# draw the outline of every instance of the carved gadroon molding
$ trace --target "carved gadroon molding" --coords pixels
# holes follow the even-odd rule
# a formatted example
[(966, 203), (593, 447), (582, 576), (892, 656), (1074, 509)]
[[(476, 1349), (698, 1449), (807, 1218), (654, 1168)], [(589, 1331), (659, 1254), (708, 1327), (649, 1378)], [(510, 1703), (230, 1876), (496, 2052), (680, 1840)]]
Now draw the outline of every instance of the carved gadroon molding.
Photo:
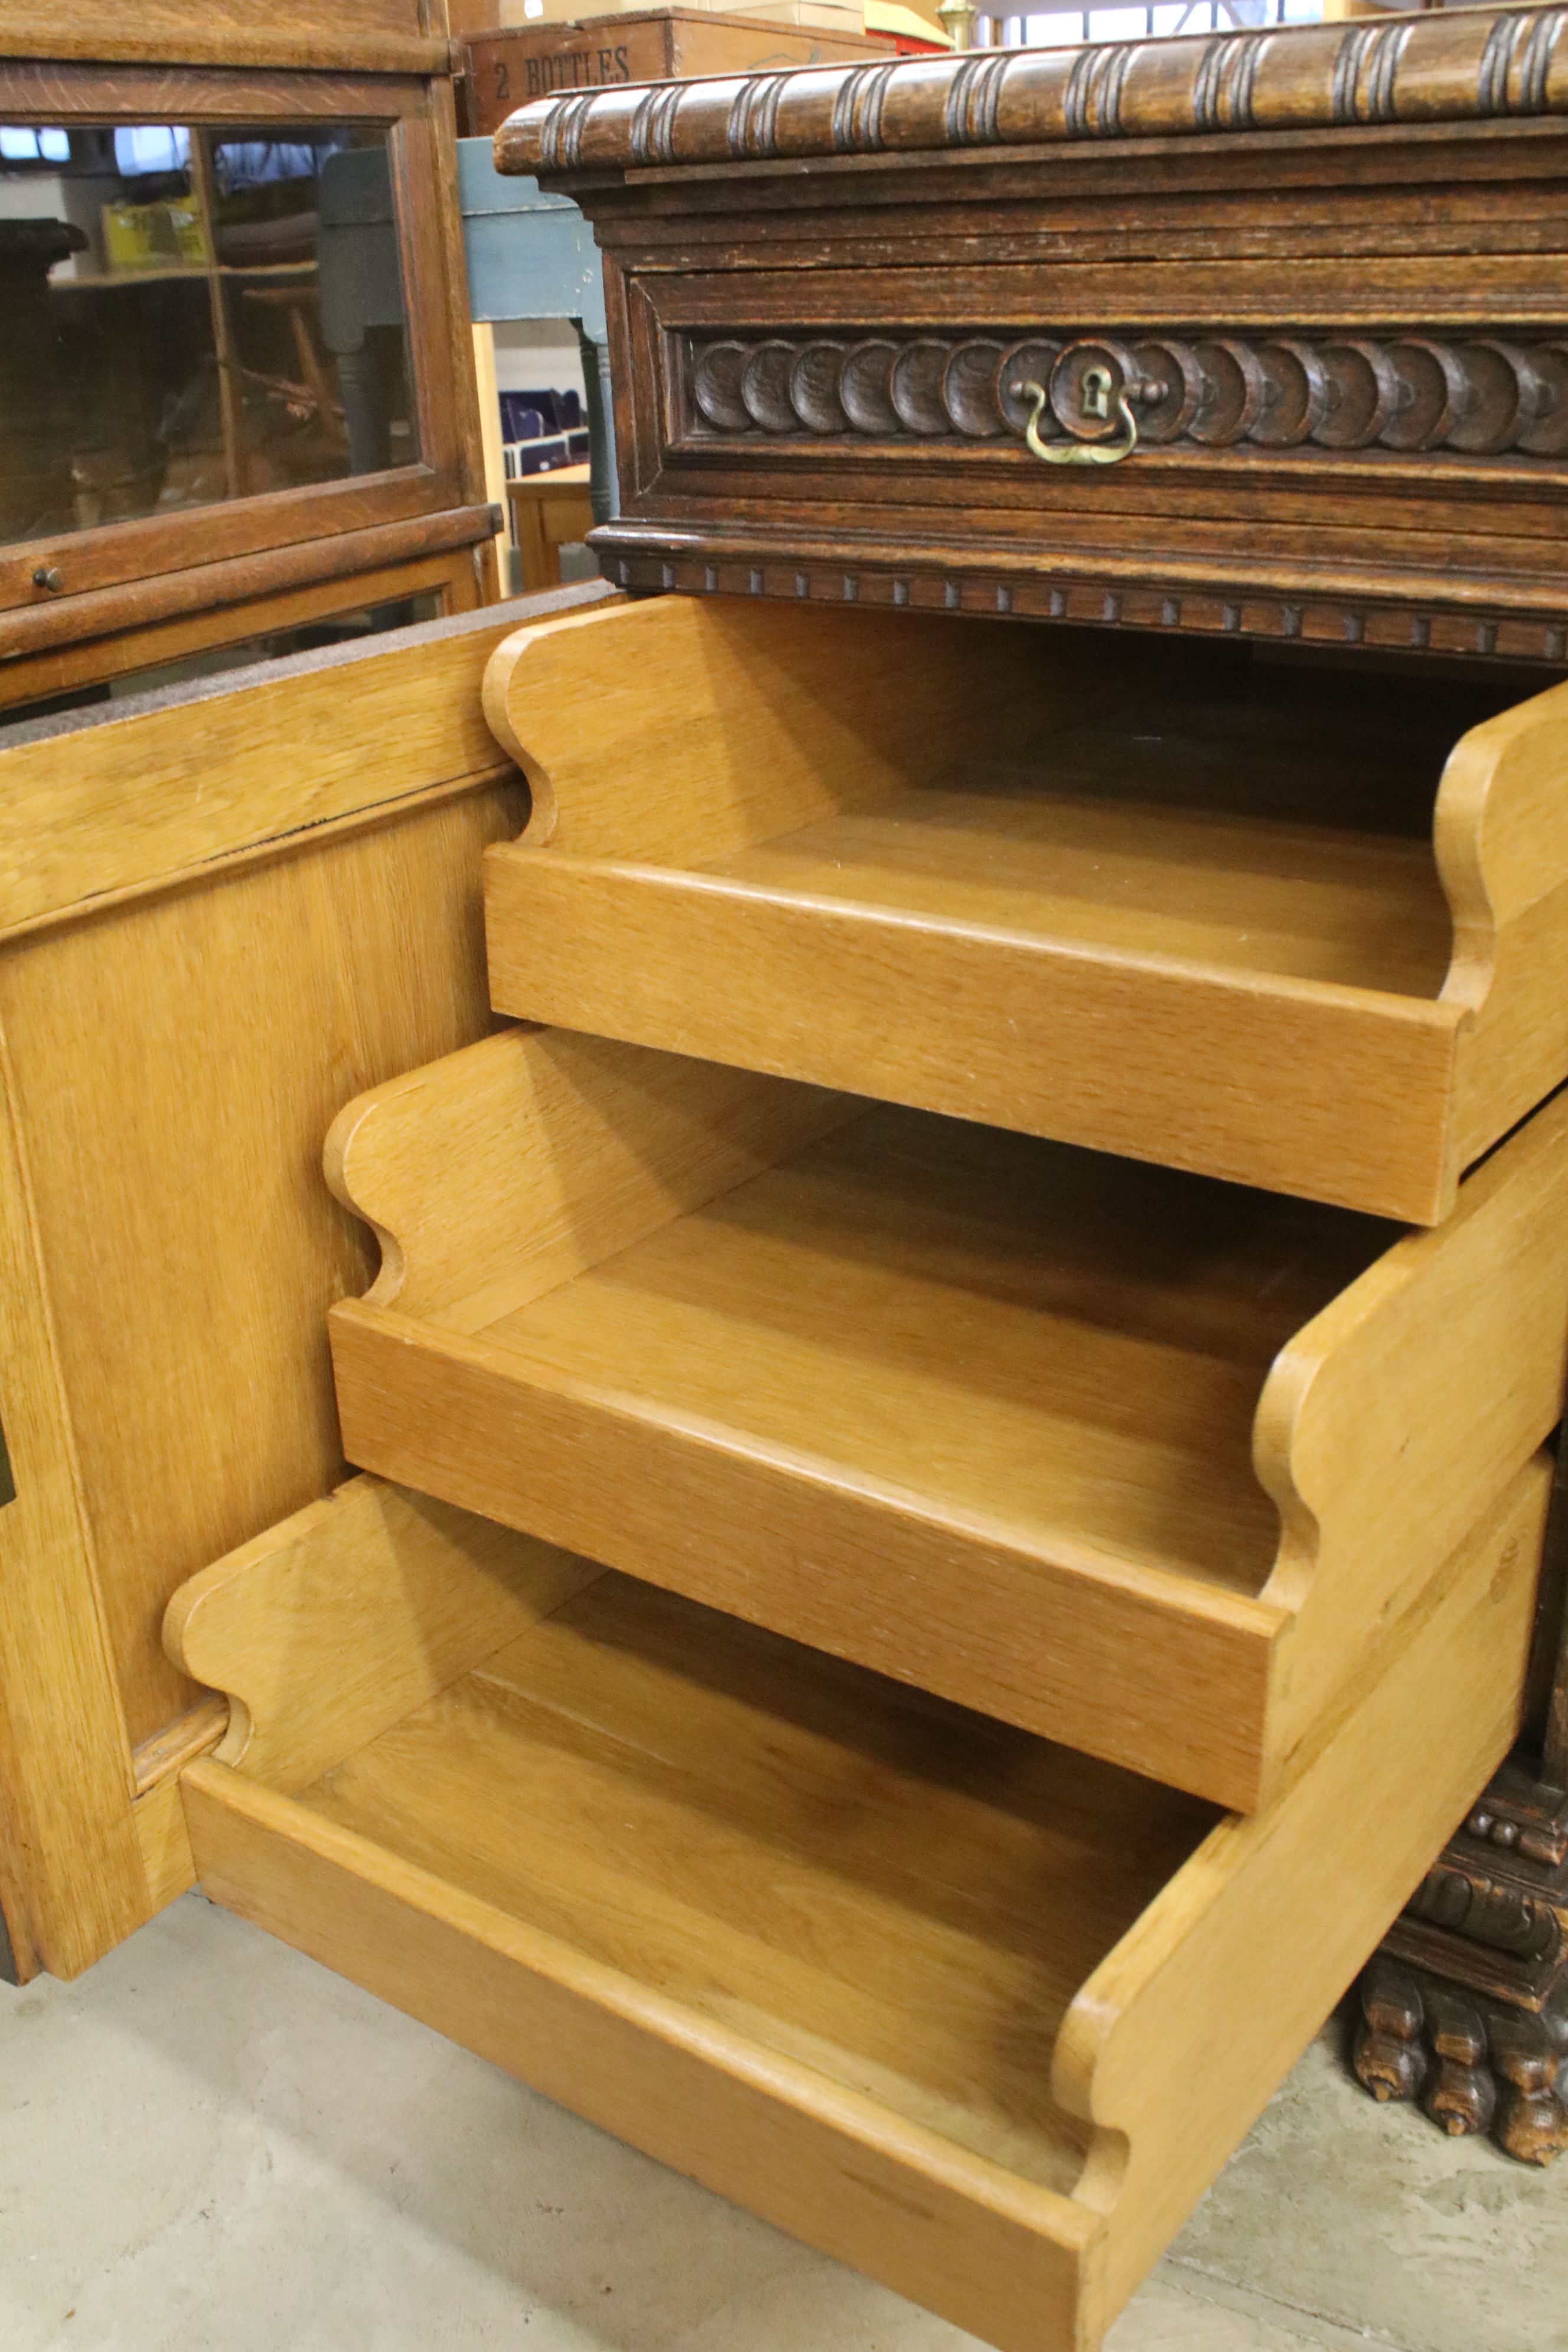
[(1458, 339), (1412, 331), (1373, 340), (1358, 334), (1073, 334), (1005, 329), (982, 334), (687, 337), (683, 350), (692, 431), (703, 435), (982, 443), (1023, 437), (1033, 409), (1025, 384), (1049, 388), (1037, 429), (1044, 437), (1091, 441), (1110, 435), (1122, 396), (1137, 417), (1139, 447), (1431, 451), (1556, 457), (1568, 451), (1568, 341), (1501, 335)]
[(1130, 581), (1125, 565), (1103, 570), (1013, 565), (1000, 573), (977, 551), (917, 556), (910, 551), (867, 551), (863, 561), (773, 545), (736, 546), (729, 533), (693, 547), (694, 533), (624, 515), (594, 533), (605, 576), (633, 593), (668, 592), (866, 604), (1021, 621), (1047, 619), (1081, 625), (1284, 640), (1325, 646), (1353, 646), (1553, 665), (1568, 664), (1568, 614), (1560, 610), (1483, 609), (1412, 589), (1408, 596), (1358, 595), (1352, 587), (1313, 594), (1241, 580), (1222, 587), (1148, 576)]
[(1520, 1960), (1554, 1963), (1562, 1950), (1562, 1930), (1552, 1906), (1516, 1889), (1441, 1864), (1429, 1872), (1406, 1908), (1406, 1916), (1466, 1937)]
[(1464, 1834), (1518, 1858), (1524, 1866), (1533, 1866), (1541, 1873), (1559, 1873), (1568, 1862), (1568, 1791), (1531, 1780), (1517, 1764), (1504, 1766), (1466, 1819)]
[(830, 66), (596, 90), (531, 102), (496, 134), (500, 169), (552, 176), (596, 171), (1176, 136), (1355, 129), (1405, 122), (1494, 121), (1568, 111), (1568, 8), (1437, 11), (1381, 22), (1362, 20), (1057, 49), (989, 51), (856, 66)]

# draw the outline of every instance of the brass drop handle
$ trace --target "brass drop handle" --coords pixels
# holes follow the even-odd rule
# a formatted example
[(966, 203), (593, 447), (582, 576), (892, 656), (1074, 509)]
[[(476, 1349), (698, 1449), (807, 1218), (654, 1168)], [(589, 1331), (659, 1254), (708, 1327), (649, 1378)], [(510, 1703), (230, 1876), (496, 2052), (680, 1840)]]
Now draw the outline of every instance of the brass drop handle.
[[(1044, 441), (1038, 432), (1038, 420), (1047, 405), (1048, 394), (1045, 387), (1031, 380), (1012, 386), (1013, 395), (1031, 401), (1033, 409), (1025, 429), (1026, 441), (1033, 455), (1046, 464), (1109, 466), (1131, 457), (1138, 444), (1138, 425), (1124, 388), (1116, 394), (1116, 419), (1121, 429), (1121, 439), (1102, 441), (1072, 441), (1054, 446)], [(1097, 365), (1086, 371), (1082, 380), (1081, 409), (1088, 415), (1109, 419), (1114, 381), (1109, 369)]]

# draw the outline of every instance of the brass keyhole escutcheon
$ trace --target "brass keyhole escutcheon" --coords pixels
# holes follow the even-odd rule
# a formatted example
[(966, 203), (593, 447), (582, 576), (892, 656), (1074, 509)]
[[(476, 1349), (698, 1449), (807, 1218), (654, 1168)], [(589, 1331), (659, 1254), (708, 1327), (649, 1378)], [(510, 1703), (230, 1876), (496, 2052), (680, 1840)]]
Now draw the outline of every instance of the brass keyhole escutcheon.
[[(1014, 396), (1030, 401), (1033, 408), (1024, 432), (1026, 444), (1033, 455), (1045, 464), (1105, 466), (1121, 462), (1131, 455), (1138, 443), (1138, 425), (1124, 391), (1116, 397), (1115, 416), (1121, 429), (1121, 438), (1101, 442), (1075, 441), (1055, 446), (1046, 443), (1038, 432), (1039, 420), (1047, 404), (1048, 392), (1037, 382), (1027, 381), (1011, 386)], [(1110, 418), (1114, 381), (1109, 369), (1098, 365), (1084, 372), (1081, 404), (1084, 415), (1099, 418)]]
[(1112, 379), (1110, 370), (1103, 366), (1098, 365), (1087, 370), (1082, 379), (1081, 405), (1083, 414), (1097, 420), (1109, 421), (1110, 413), (1110, 404)]

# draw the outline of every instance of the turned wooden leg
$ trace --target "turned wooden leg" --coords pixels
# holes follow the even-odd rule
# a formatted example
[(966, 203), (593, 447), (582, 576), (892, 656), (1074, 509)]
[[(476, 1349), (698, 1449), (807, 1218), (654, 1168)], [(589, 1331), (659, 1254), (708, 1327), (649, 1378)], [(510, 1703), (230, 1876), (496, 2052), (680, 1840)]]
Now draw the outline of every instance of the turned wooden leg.
[(1427, 2072), (1427, 2053), (1422, 2038), (1426, 2017), (1420, 1989), (1411, 1972), (1379, 1954), (1364, 1971), (1361, 1987), (1362, 2019), (1356, 2036), (1353, 2062), (1358, 2079), (1380, 2101), (1414, 2099), (1420, 2093)]

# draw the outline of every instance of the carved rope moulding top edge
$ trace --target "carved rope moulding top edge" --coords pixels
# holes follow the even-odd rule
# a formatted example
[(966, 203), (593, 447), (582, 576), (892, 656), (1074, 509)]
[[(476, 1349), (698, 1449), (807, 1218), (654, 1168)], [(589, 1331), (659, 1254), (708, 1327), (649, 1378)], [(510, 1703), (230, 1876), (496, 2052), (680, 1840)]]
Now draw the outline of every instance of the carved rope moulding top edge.
[(1382, 22), (1363, 20), (1049, 49), (995, 50), (858, 65), (816, 67), (584, 92), (533, 101), (510, 117), (496, 139), (500, 169), (556, 174), (585, 169), (628, 169), (1154, 136), (1373, 127), (1403, 121), (1495, 121), (1568, 111), (1568, 7), (1531, 6), (1523, 9), (1438, 11)]
[(973, 440), (1022, 437), (1037, 407), (1039, 435), (1090, 442), (1111, 435), (1121, 400), (1136, 414), (1141, 443), (1203, 447), (1367, 449), (1559, 457), (1568, 453), (1568, 329), (1560, 336), (1477, 335), (1458, 340), (1411, 330), (1373, 338), (1352, 331), (1258, 336), (1138, 331), (1085, 334), (1036, 328), (952, 333), (685, 337), (689, 425), (696, 435)]

